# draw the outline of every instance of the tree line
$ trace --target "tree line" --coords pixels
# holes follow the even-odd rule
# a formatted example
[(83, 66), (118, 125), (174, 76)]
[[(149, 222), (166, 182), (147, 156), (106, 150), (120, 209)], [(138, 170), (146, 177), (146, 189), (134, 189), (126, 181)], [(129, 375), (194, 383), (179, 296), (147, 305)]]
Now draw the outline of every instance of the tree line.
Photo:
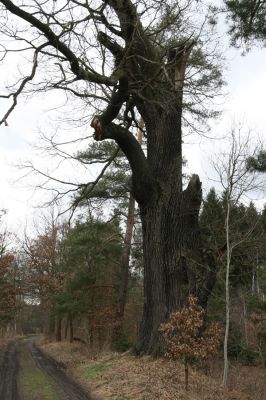
[[(26, 333), (34, 330), (46, 333), (57, 340), (67, 339), (71, 341), (76, 338), (101, 348), (106, 343), (123, 348), (132, 345), (136, 337), (142, 307), (144, 276), (141, 248), (142, 237), (137, 228), (138, 220), (131, 248), (131, 256), (127, 267), (128, 278), (126, 282), (123, 278), (124, 270), (120, 268), (125, 245), (125, 228), (116, 213), (109, 221), (91, 216), (77, 221), (71, 226), (65, 222), (59, 223), (50, 216), (43, 227), (43, 232), (39, 232), (35, 237), (26, 237), (19, 251), (8, 250), (3, 246), (1, 261), (1, 296), (3, 297), (1, 317), (1, 325), (3, 329), (16, 329), (18, 333)], [(265, 256), (266, 210), (258, 211), (252, 202), (247, 205), (240, 203), (232, 204), (230, 220), (230, 234), (239, 244), (232, 250), (230, 269), (230, 286), (233, 302), (241, 291), (247, 303), (253, 301), (261, 304), (259, 313), (263, 329), (263, 315), (266, 281)], [(200, 296), (204, 285), (208, 296), (209, 304), (207, 317), (225, 321), (224, 313), (226, 277), (226, 193), (217, 194), (213, 187), (206, 196), (200, 214), (199, 223), (204, 245), (202, 252), (206, 258), (215, 258), (216, 269), (213, 273), (211, 285), (204, 278), (205, 262), (190, 271), (194, 285), (191, 291), (204, 303)], [(126, 294), (121, 314), (121, 294), (124, 290)], [(189, 278), (184, 274), (185, 283)], [(200, 267), (204, 272), (199, 273)], [(254, 314), (259, 310), (253, 309)], [(31, 319), (31, 312), (35, 313)]]

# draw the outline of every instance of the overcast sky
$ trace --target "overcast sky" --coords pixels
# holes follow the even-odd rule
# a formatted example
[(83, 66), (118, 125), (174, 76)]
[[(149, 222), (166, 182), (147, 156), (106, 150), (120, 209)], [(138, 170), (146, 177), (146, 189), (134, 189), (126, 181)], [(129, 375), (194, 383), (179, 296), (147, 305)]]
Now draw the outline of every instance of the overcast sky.
[[(22, 163), (26, 160), (33, 159), (42, 166), (51, 165), (56, 162), (43, 154), (37, 158), (33, 154), (31, 145), (38, 142), (39, 130), (45, 131), (48, 124), (52, 124), (48, 119), (48, 110), (61, 102), (54, 97), (44, 100), (40, 97), (30, 100), (26, 103), (21, 99), (18, 106), (9, 118), (8, 127), (0, 126), (0, 183), (1, 187), (0, 208), (8, 209), (7, 224), (13, 230), (18, 231), (22, 229), (26, 222), (31, 223), (32, 218), (37, 212), (35, 207), (42, 203), (49, 194), (34, 190), (33, 186), (37, 181), (28, 179), (21, 181), (16, 181), (23, 173), (14, 165)], [(221, 118), (211, 124), (210, 137), (222, 137), (231, 125), (233, 119), (242, 121), (260, 137), (266, 140), (265, 119), (266, 65), (266, 49), (254, 49), (244, 57), (240, 55), (240, 50), (227, 50), (228, 68), (225, 74), (227, 96), (224, 101), (224, 111)], [(216, 140), (196, 136), (187, 139), (184, 148), (185, 156), (188, 160), (189, 172), (195, 172), (199, 174), (205, 191), (212, 185), (206, 177), (211, 174), (209, 160), (211, 153), (219, 151), (219, 148), (224, 146), (222, 139)], [(65, 178), (71, 178), (73, 173), (77, 173), (75, 164), (72, 171), (70, 167), (65, 173)], [(7, 105), (4, 101), (0, 101), (0, 117), (5, 112)], [(86, 135), (87, 127), (83, 129), (82, 135)], [(78, 174), (85, 174), (84, 170), (79, 170)]]
[[(225, 100), (223, 107), (223, 112), (218, 120), (211, 122), (210, 136), (218, 139), (199, 138), (193, 137), (188, 138), (188, 142), (185, 146), (185, 155), (188, 160), (189, 171), (193, 172), (198, 172), (203, 182), (203, 186), (205, 193), (214, 183), (209, 181), (208, 177), (213, 175), (210, 162), (212, 155), (217, 153), (226, 147), (229, 143), (223, 138), (229, 130), (234, 121), (243, 123), (243, 131), (251, 130), (254, 141), (266, 142), (266, 128), (265, 119), (264, 92), (266, 88), (266, 49), (254, 49), (249, 53), (243, 57), (239, 50), (230, 49), (226, 52), (228, 61), (228, 68), (225, 72), (225, 78), (227, 83)], [(261, 192), (259, 204), (263, 203), (264, 194)]]

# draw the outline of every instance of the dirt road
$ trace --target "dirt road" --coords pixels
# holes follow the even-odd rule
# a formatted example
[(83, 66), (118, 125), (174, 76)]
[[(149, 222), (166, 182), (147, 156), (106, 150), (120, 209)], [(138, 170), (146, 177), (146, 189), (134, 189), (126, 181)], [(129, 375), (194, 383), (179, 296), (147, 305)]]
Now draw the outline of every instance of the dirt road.
[(0, 352), (0, 400), (93, 400), (88, 393), (66, 374), (63, 369), (57, 362), (46, 355), (35, 345), (33, 338), (27, 338), (16, 341), (10, 344), (5, 352)]

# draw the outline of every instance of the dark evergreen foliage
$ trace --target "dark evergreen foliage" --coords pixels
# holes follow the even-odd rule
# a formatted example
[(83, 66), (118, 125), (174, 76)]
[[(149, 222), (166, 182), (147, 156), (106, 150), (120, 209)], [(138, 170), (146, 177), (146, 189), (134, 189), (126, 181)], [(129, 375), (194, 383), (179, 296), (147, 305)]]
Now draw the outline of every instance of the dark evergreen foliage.
[(73, 319), (79, 316), (90, 313), (94, 314), (96, 310), (108, 305), (114, 306), (116, 299), (116, 292), (115, 288), (117, 276), (117, 267), (121, 254), (121, 244), (119, 226), (115, 222), (107, 224), (99, 220), (89, 220), (84, 222), (78, 221), (75, 226), (69, 232), (64, 242), (64, 253), (61, 266), (61, 273), (65, 276), (63, 290), (55, 296), (54, 301), (56, 313), (60, 315), (70, 315)]
[(228, 13), (229, 31), (233, 45), (237, 46), (242, 43), (248, 46), (256, 43), (260, 43), (266, 46), (266, 2), (258, 0), (230, 0), (225, 2)]
[(251, 157), (247, 159), (247, 168), (251, 171), (266, 172), (266, 152), (263, 150), (261, 150), (256, 157)]

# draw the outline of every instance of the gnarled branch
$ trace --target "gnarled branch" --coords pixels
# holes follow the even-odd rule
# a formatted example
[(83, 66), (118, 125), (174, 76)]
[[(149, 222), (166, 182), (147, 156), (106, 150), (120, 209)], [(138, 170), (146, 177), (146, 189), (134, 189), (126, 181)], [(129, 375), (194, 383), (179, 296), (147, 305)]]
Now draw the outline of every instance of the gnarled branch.
[(94, 117), (91, 124), (95, 131), (95, 135), (94, 136), (96, 140), (100, 140), (111, 139), (115, 140), (128, 159), (132, 172), (132, 192), (136, 200), (142, 205), (148, 203), (155, 193), (157, 187), (152, 176), (148, 163), (144, 153), (136, 138), (126, 129), (118, 125), (111, 123), (105, 126), (100, 117)]

